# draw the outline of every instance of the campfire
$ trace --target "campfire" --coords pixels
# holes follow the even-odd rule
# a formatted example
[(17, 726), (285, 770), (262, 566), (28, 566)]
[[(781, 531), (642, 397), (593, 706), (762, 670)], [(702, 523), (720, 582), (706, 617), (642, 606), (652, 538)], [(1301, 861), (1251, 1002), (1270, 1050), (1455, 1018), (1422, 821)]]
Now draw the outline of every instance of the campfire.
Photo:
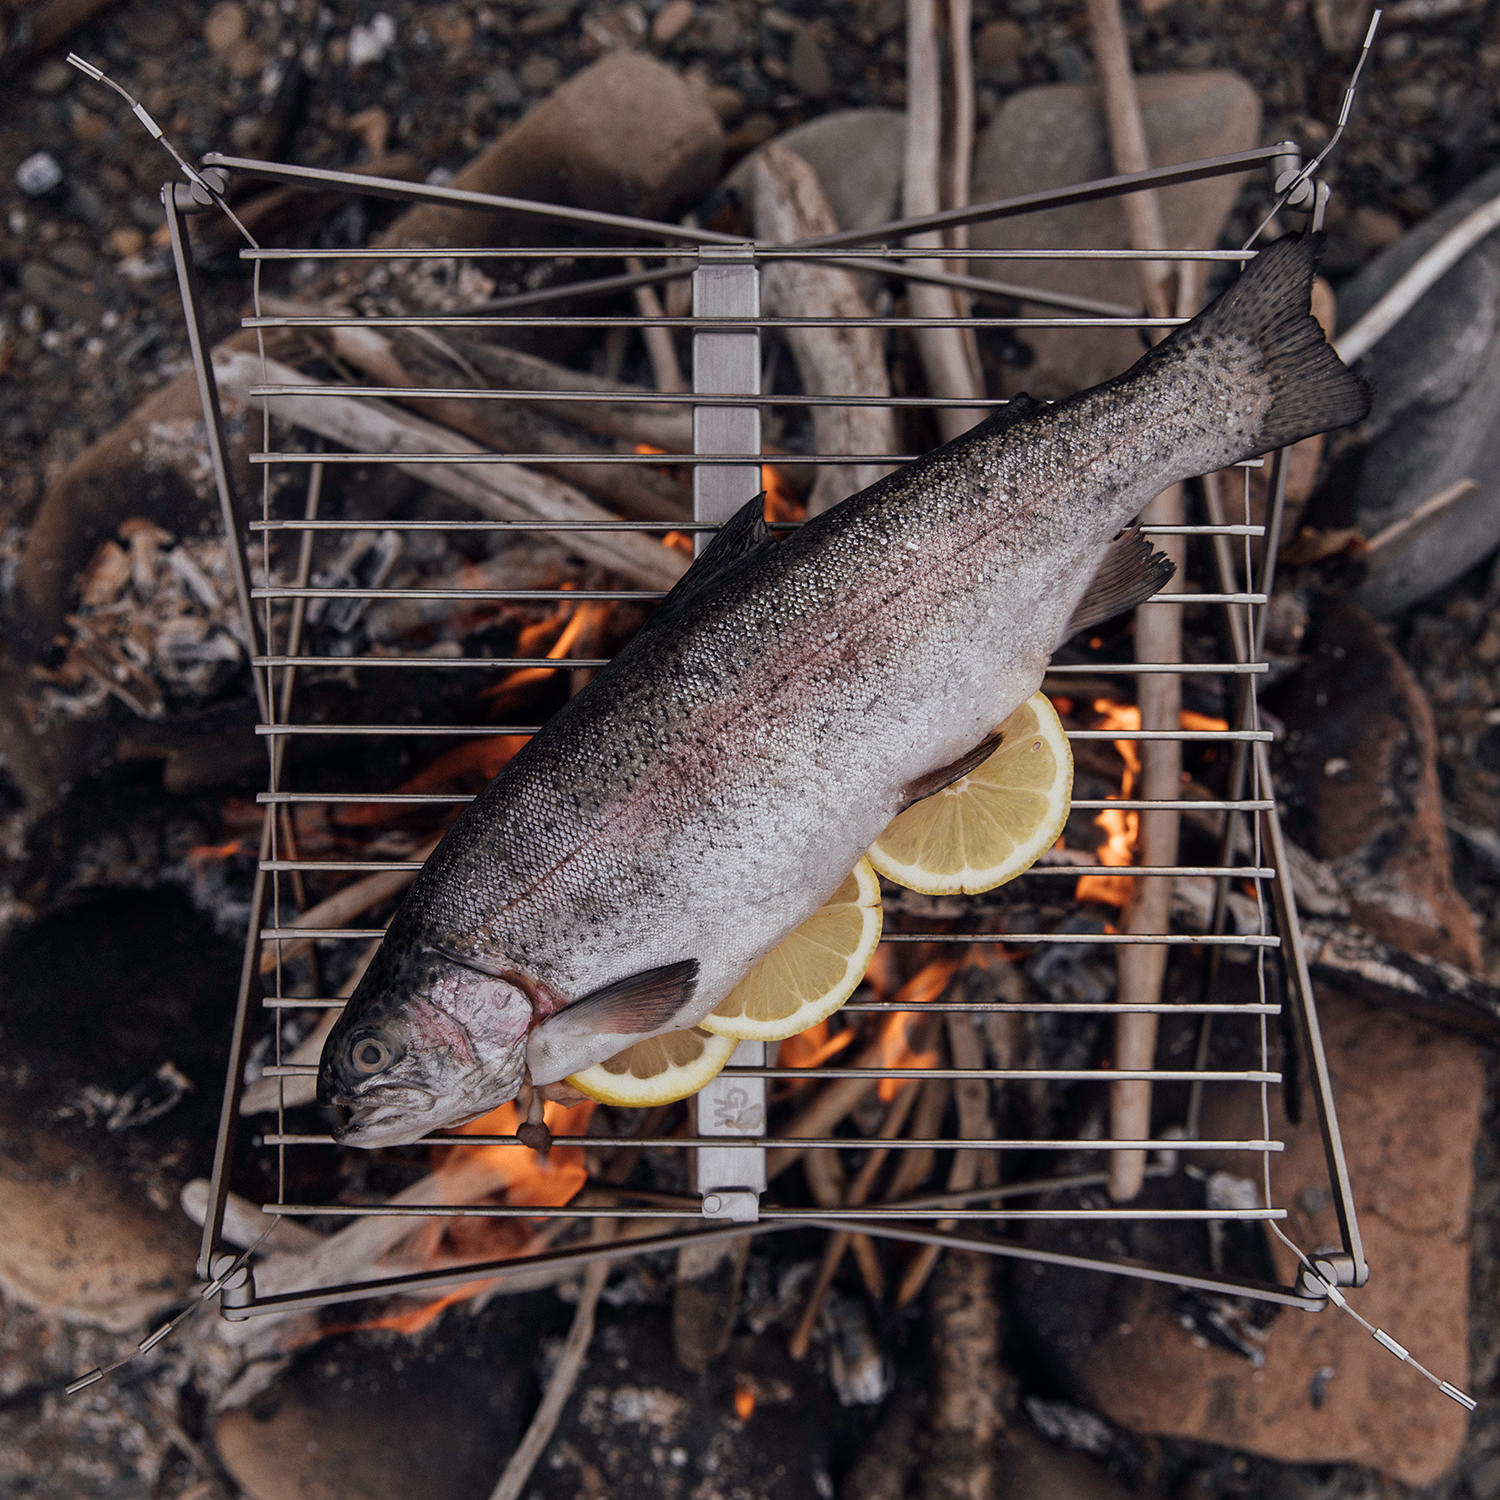
[[(396, 282), (351, 260), (324, 301), (290, 299), (263, 282), (250, 319), (265, 351), (221, 354), (213, 367), (221, 397), (269, 412), (260, 516), (248, 526), (264, 576), (254, 587), (272, 754), (257, 963), (282, 1023), (240, 1106), (275, 1118), (261, 1140), (283, 1163), (271, 1212), (306, 1219), (349, 1212), (348, 1183), (329, 1176), (331, 1138), (308, 1106), (321, 1039), (371, 953), (383, 915), (458, 808), (514, 755), (534, 727), (619, 648), (686, 564), (692, 537), (735, 508), (758, 476), (773, 527), (796, 526), (829, 468), (901, 460), (895, 429), (829, 450), (828, 399), (890, 390), (886, 374), (828, 375), (857, 287), (848, 269), (772, 258), (757, 298), (757, 270), (633, 243), (625, 250), (570, 249), (578, 271), (542, 320), (534, 296), (496, 297), (491, 255), (403, 246), (396, 265), (425, 288), (419, 312), (390, 305)], [(1269, 802), (1231, 779), (1231, 750), (1264, 740), (1234, 690), (1253, 679), (1185, 659), (1130, 661), (1130, 631), (1115, 627), (1063, 651), (1048, 687), (1066, 713), (1081, 774), (1073, 819), (1041, 866), (991, 897), (962, 900), (887, 893), (887, 939), (855, 999), (829, 1022), (776, 1048), (745, 1047), (697, 1102), (649, 1114), (604, 1108), (569, 1119), (556, 1164), (534, 1162), (505, 1109), (478, 1123), (374, 1216), (432, 1220), (371, 1239), (379, 1258), (321, 1290), (342, 1300), (362, 1285), (387, 1294), (428, 1286), (467, 1258), (476, 1286), (540, 1269), (588, 1236), (686, 1246), (717, 1216), (765, 1229), (833, 1215), (873, 1292), (899, 1269), (860, 1225), (921, 1229), (926, 1247), (898, 1275), (902, 1302), (917, 1294), (942, 1244), (971, 1245), (978, 1226), (1018, 1229), (1053, 1218), (1275, 1221), (1285, 1210), (1270, 1202), (1165, 1206), (1144, 1177), (1149, 1153), (1166, 1150), (1155, 1089), (1273, 1088), (1280, 1077), (1269, 1055), (1230, 1069), (1129, 1061), (1129, 1023), (1267, 1013), (1260, 966), (1280, 940), (1268, 924), (1264, 862), (1211, 853), (1223, 827), (1252, 829)], [(1180, 593), (1146, 609), (1199, 616), (1263, 604), (1252, 579), (1212, 574), (1214, 542), (1264, 532), (1244, 521), (1158, 529), (1192, 542)], [(1164, 966), (1109, 1003), (1111, 955), (1144, 945), (1159, 953), (1216, 951), (1246, 972), (1241, 999), (1194, 1001), (1184, 977), (1167, 989)], [(641, 339), (641, 369), (586, 381), (539, 357), (496, 354), (541, 321), (579, 337), (619, 328)], [(664, 412), (687, 410), (677, 338), (690, 334), (699, 408), (716, 422), (708, 442), (658, 442)], [(797, 368), (763, 394), (758, 359), (742, 359), (734, 318), (792, 338)], [(337, 480), (352, 462), (404, 477), (402, 509), (376, 513)], [(1124, 693), (1168, 676), (1217, 714), (1184, 707), (1165, 731)], [(1177, 1159), (1250, 1153), (1240, 1173), (1252, 1182), (1279, 1141), (1176, 1138)], [(1193, 864), (1143, 854), (1143, 817), (1180, 815)], [(634, 316), (589, 303), (608, 260), (637, 266)], [(1092, 1041), (1048, 1057), (1030, 1018), (1075, 1016)], [(1143, 758), (1167, 745), (1185, 758), (1173, 796), (1141, 787)], [(1105, 1171), (1116, 1202), (1055, 1207), (1056, 1184)], [(757, 209), (795, 240), (823, 226), (786, 223), (770, 172), (757, 179)], [(698, 320), (666, 316), (649, 284), (690, 283)], [(1099, 1137), (1099, 1108), (1129, 1092), (1138, 1125)], [(444, 695), (452, 723), (414, 705), (439, 678), (473, 685)], [(1038, 1091), (1026, 1108), (1000, 1106), (990, 1090), (1006, 1078)], [(1177, 894), (1141, 927), (1139, 893), (1169, 881)], [(509, 381), (477, 389), (472, 374), (504, 360)], [(381, 1326), (418, 1326), (434, 1314), (428, 1301)], [(222, 1242), (221, 1206), (210, 1212), (205, 1257)], [(985, 314), (973, 326), (1015, 328), (1026, 319)], [(315, 1257), (297, 1303), (320, 1297)], [(503, 429), (504, 461), (474, 441)], [(272, 274), (288, 252), (247, 251)], [(1115, 1046), (1100, 1025), (1113, 1011), (1126, 1029)], [(1117, 1163), (1139, 1162), (1133, 1186), (1119, 1187)], [(715, 256), (721, 235), (684, 231)], [(324, 707), (329, 684), (362, 685)], [(210, 1206), (228, 1201), (223, 1160)], [(606, 214), (592, 216), (594, 233), (621, 232)], [(305, 1037), (289, 1042), (284, 1024), (301, 1015)], [(910, 405), (948, 411), (952, 393)], [(810, 1328), (833, 1268), (803, 1318)], [(374, 1183), (362, 1159), (342, 1169)], [(565, 420), (576, 448), (552, 441)]]
[[(544, 1287), (578, 1288), (570, 1330), (539, 1328), (550, 1361), (537, 1430), (556, 1419), (611, 1303), (673, 1306), (655, 1341), (713, 1386), (725, 1420), (752, 1434), (793, 1400), (743, 1336), (772, 1304), (791, 1356), (852, 1409), (890, 1397), (893, 1340), (927, 1306), (951, 1407), (973, 1359), (999, 1380), (991, 1265), (1055, 1306), (1073, 1277), (1128, 1276), (1134, 1297), (1165, 1285), (1190, 1336), (1255, 1364), (1278, 1310), (1323, 1308), (1368, 1272), (1310, 974), (1422, 989), (1472, 1016), (1484, 997), (1435, 966), (1401, 969), (1384, 948), (1340, 937), (1349, 900), (1281, 827), (1268, 750), (1282, 728), (1259, 694), (1288, 665), (1266, 611), (1286, 501), (1286, 459), (1244, 464), (1146, 514), (1143, 531), (1178, 563), (1171, 591), (1059, 648), (1043, 688), (1061, 714), (1077, 768), (1070, 816), (1055, 844), (1026, 874), (981, 897), (924, 896), (887, 886), (882, 943), (850, 1002), (783, 1043), (745, 1043), (700, 1096), (647, 1110), (547, 1102), (548, 1151), (526, 1145), (514, 1103), (409, 1148), (341, 1149), (313, 1098), (318, 1056), (403, 892), (456, 815), (638, 631), (719, 525), (758, 487), (781, 535), (988, 412), (1017, 339), (1080, 329), (1148, 341), (1203, 300), (1201, 273), (1235, 253), (1115, 246), (1159, 282), (1137, 309), (1054, 289), (1040, 270), (1103, 246), (964, 243), (1017, 213), (1017, 201), (949, 216), (917, 201), (890, 226), (838, 224), (811, 167), (773, 144), (710, 220), (531, 203), (485, 188), (334, 174), (215, 153), (208, 188), (169, 195), (169, 232), (194, 327), (209, 306), (190, 253), (226, 197), (266, 242), (239, 249), (249, 309), (237, 334), (199, 359), (226, 526), (211, 537), (135, 515), (93, 545), (34, 686), (42, 728), (114, 711), (151, 724), (211, 708), (248, 667), (263, 765), (254, 797), (222, 800), (222, 836), (184, 843), (183, 866), (202, 885), (254, 885), (223, 1117), (210, 1169), (181, 1198), (203, 1231), (198, 1269), (228, 1320), (192, 1346), (234, 1409), (347, 1344), (422, 1352), (496, 1300)], [(398, 201), (402, 215), (355, 245), (303, 234), (294, 202), (325, 193)], [(1178, 169), (1181, 181), (1294, 170), (1280, 144)], [(127, 1122), (170, 1107), (193, 1084), (165, 1071), (108, 1115)], [(189, 784), (220, 752), (212, 731), (162, 753)], [(1156, 179), (1133, 172), (1066, 193), (1107, 199)], [(650, 1413), (665, 1434), (674, 1420), (648, 1390), (609, 1408)], [(152, 463), (190, 462), (175, 430), (158, 433)], [(1328, 1166), (1312, 1190), (1282, 1166), (1307, 1154)], [(977, 1336), (954, 1307), (969, 1295), (992, 1325)], [(1279, 211), (1323, 211), (1314, 194)]]

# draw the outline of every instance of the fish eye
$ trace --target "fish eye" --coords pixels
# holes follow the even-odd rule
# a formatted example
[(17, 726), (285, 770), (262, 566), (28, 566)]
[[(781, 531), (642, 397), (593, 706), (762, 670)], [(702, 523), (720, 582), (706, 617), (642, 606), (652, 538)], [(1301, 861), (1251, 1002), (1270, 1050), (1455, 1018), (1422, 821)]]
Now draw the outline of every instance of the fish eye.
[(392, 1048), (377, 1036), (366, 1034), (355, 1039), (351, 1047), (350, 1056), (355, 1069), (362, 1074), (374, 1074), (388, 1066), (393, 1056)]

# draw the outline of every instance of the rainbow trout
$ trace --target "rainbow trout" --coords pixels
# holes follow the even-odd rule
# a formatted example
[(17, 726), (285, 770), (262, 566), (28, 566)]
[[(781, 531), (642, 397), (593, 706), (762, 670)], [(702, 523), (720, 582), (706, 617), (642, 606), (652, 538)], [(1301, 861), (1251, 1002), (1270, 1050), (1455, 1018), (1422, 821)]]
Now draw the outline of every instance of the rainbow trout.
[(548, 723), (460, 816), (419, 873), (323, 1050), (318, 1098), (336, 1111), (338, 1139), (364, 1147), (409, 1142), (606, 1059), (646, 1036), (691, 1025), (715, 1007), (757, 960), (822, 905), (898, 811), (972, 765), (998, 725), (1039, 687), (1053, 650), (1068, 634), (1140, 602), (1164, 582), (1162, 560), (1127, 525), (1163, 487), (1364, 416), (1368, 395), (1329, 347), (1308, 310), (1316, 250), (1307, 239), (1285, 238), (1262, 252), (1223, 296), (1115, 379), (1053, 406), (1018, 397), (964, 435), (861, 491), (778, 542), (766, 531), (759, 497), (727, 524), (627, 647)]

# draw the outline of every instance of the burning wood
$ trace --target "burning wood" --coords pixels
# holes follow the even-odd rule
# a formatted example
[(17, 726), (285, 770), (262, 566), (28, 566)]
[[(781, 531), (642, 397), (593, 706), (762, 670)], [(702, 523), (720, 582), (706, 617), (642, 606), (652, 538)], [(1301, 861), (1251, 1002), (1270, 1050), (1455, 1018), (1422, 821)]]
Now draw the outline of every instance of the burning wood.
[[(291, 395), (268, 398), (273, 414), (358, 451), (378, 453), (455, 453), (482, 456), (484, 449), (444, 427), (408, 415), (382, 401), (348, 395)], [(614, 518), (570, 485), (517, 465), (424, 464), (416, 459), (400, 466), (403, 471), (474, 506), (479, 512), (507, 519), (530, 519), (546, 522), (589, 520), (606, 522)], [(646, 588), (669, 588), (687, 567), (677, 553), (640, 534), (580, 531), (570, 535), (569, 547)], [(251, 402), (250, 389), (264, 379), (283, 386), (310, 386), (316, 383), (299, 371), (275, 361), (263, 362), (250, 353), (222, 352), (214, 368), (223, 393)]]
[[(817, 394), (889, 398), (890, 386), (881, 336), (875, 328), (857, 327), (789, 328), (785, 331), (806, 390)], [(758, 236), (771, 244), (786, 244), (834, 232), (838, 227), (813, 169), (787, 149), (770, 144), (755, 158), (754, 202)], [(765, 311), (772, 316), (868, 319), (871, 311), (852, 273), (807, 262), (772, 260), (762, 277)], [(818, 453), (880, 454), (899, 450), (894, 413), (887, 405), (852, 405), (848, 407), (814, 407), (812, 417)], [(817, 470), (807, 511), (814, 516), (890, 471), (887, 466), (830, 465)]]

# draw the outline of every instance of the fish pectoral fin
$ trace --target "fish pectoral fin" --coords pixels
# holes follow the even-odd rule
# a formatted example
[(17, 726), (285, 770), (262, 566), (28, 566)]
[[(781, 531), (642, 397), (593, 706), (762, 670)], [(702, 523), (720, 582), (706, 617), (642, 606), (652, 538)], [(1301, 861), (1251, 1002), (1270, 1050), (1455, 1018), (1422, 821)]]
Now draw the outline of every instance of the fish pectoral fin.
[(977, 745), (950, 763), (916, 778), (905, 787), (902, 805), (903, 810), (951, 785), (984, 763), (999, 747), (1004, 737), (998, 728)]
[(1065, 626), (1060, 641), (1135, 607), (1157, 593), (1173, 576), (1176, 565), (1162, 552), (1154, 549), (1138, 527), (1128, 527), (1111, 542), (1093, 578)]
[(686, 960), (626, 976), (572, 1002), (534, 1028), (527, 1045), (527, 1062), (532, 1081), (538, 1085), (553, 1083), (623, 1050), (614, 1038), (655, 1033), (692, 1023), (681, 1019), (696, 989), (699, 970), (698, 960)]

